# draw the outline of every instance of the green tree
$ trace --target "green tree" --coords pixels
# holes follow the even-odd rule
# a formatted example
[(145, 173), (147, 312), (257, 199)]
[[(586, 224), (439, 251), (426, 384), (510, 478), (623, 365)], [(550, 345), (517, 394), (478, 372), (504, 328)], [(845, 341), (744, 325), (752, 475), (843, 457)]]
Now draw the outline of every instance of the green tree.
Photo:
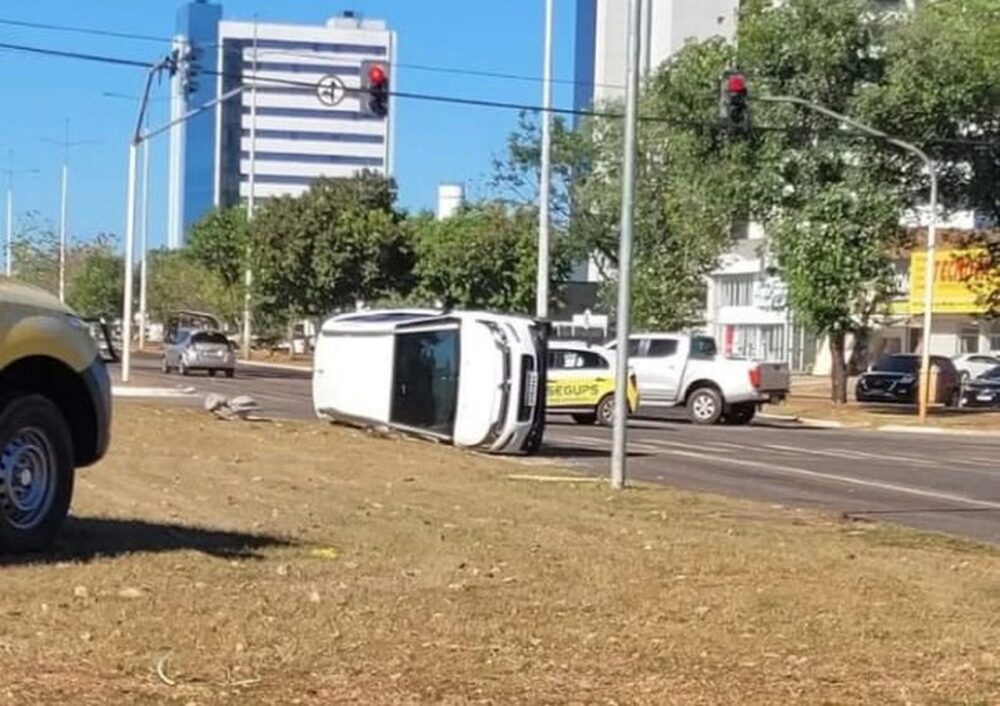
[[(900, 234), (899, 219), (906, 206), (919, 200), (919, 194), (906, 194), (897, 180), (878, 167), (895, 148), (841, 134), (828, 119), (800, 107), (757, 103), (755, 121), (761, 127), (751, 144), (757, 169), (751, 211), (768, 229), (770, 249), (789, 287), (789, 303), (801, 321), (829, 339), (831, 358), (831, 398), (837, 402), (847, 401), (845, 341), (849, 334), (861, 335), (869, 326), (868, 318), (885, 304), (892, 294), (890, 249)], [(861, 92), (881, 80), (886, 70), (885, 48), (891, 23), (862, 0), (789, 0), (776, 8), (762, 1), (749, 2), (742, 10), (739, 37), (739, 62), (752, 77), (759, 92), (807, 98), (835, 111), (853, 115)]]
[(251, 226), (256, 309), (265, 315), (290, 320), (303, 317), (320, 317), (335, 311), (353, 307), (359, 300), (374, 301), (392, 292), (408, 292), (412, 285), (412, 254), (400, 214), (395, 210), (396, 188), (392, 181), (369, 173), (350, 179), (320, 179), (304, 194), (296, 198), (284, 197), (269, 201), (260, 209)]
[[(536, 291), (538, 215), (536, 209), (522, 206), (509, 206), (496, 201), (469, 206), (450, 218), (439, 221), (426, 214), (411, 222), (417, 263), (415, 271), (417, 283), (415, 298), (426, 304), (439, 302), (448, 307), (480, 308), (507, 312), (530, 313), (534, 310)], [(550, 271), (555, 288), (566, 279), (569, 269), (569, 261), (561, 247), (558, 233), (554, 239)]]
[[(645, 87), (639, 112), (647, 118), (640, 123), (633, 265), (633, 323), (646, 328), (677, 328), (695, 323), (702, 318), (705, 299), (704, 276), (713, 269), (731, 239), (733, 224), (749, 210), (752, 162), (745, 144), (724, 140), (715, 123), (719, 74), (731, 63), (733, 50), (721, 40), (689, 45), (657, 70)], [(616, 286), (620, 216), (622, 119), (598, 116), (585, 120), (571, 133), (557, 120), (554, 132), (554, 211), (559, 225), (570, 219), (562, 246), (577, 262), (592, 256), (607, 280), (602, 296), (611, 310)], [(523, 204), (536, 203), (539, 158), (538, 133), (534, 123), (523, 118), (517, 132), (509, 139), (506, 157), (496, 162), (493, 185), (504, 198)], [(599, 108), (605, 114), (621, 113), (621, 106), (613, 103)]]
[(243, 289), (249, 242), (249, 231), (245, 209), (242, 205), (214, 210), (207, 214), (191, 228), (186, 247), (193, 259), (218, 275), (227, 286)]
[(240, 293), (227, 285), (219, 275), (198, 262), (186, 251), (157, 250), (150, 253), (148, 268), (149, 277), (148, 288), (149, 312), (155, 320), (166, 322), (171, 312), (181, 309), (204, 311), (214, 314), (231, 323), (236, 323), (242, 305)]
[[(883, 80), (866, 88), (857, 103), (861, 112), (885, 131), (921, 145), (939, 164), (942, 204), (949, 210), (974, 209), (984, 222), (1000, 223), (1000, 91), (997, 78), (1000, 74), (1000, 5), (994, 0), (939, 0), (922, 4), (909, 22), (904, 23), (893, 35), (886, 54), (888, 69)], [(987, 249), (980, 261), (980, 274), (972, 279), (991, 315), (1000, 316), (1000, 238), (985, 231), (972, 240)], [(880, 167), (914, 191), (928, 192), (928, 176), (922, 164), (909, 157), (889, 155)]]
[(67, 303), (83, 316), (120, 316), (123, 308), (124, 274), (124, 259), (114, 254), (110, 247), (97, 246), (92, 248), (82, 256), (74, 277), (67, 284)]

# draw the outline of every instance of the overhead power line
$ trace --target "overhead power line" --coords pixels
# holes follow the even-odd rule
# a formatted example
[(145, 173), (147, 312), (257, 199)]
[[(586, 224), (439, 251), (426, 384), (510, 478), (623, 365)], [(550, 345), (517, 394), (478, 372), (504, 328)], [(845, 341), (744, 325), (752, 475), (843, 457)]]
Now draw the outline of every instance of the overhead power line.
[[(422, 93), (393, 91), (390, 95), (403, 99), (421, 100), (438, 103), (539, 113), (544, 110), (541, 106), (520, 102), (470, 98)], [(42, 55), (138, 68), (149, 69), (153, 63), (140, 60), (6, 43), (0, 43), (0, 50), (4, 49)], [(553, 107), (550, 111), (556, 114), (607, 119), (622, 119), (623, 115), (616, 112)], [(667, 124), (694, 129), (701, 129), (710, 126), (710, 122), (679, 121), (666, 116), (640, 115), (638, 119), (642, 122)], [(1000, 147), (1000, 140), (944, 139), (927, 143), (936, 146), (961, 146)], [(255, 77), (258, 82), (315, 90), (316, 83), (287, 79)], [(764, 132), (802, 133), (804, 128), (755, 125), (754, 130)], [(832, 129), (828, 131), (811, 131), (815, 133), (854, 139), (859, 135)], [(246, 71), (241, 75), (202, 70), (203, 74), (243, 79), (247, 76)], [(358, 93), (360, 89), (347, 89), (348, 93)]]
[(73, 52), (6, 43), (0, 43), (0, 49), (4, 49), (29, 53), (90, 61), (109, 64), (143, 68), (149, 68), (150, 64), (144, 61), (105, 56), (79, 52)]
[[(95, 28), (47, 23), (42, 23), (0, 18), (0, 26), (8, 26), (115, 38), (166, 44), (173, 44), (176, 39), (135, 33), (112, 31)], [(541, 83), (545, 80), (539, 76), (480, 69), (474, 69), (399, 62), (386, 62), (394, 68), (436, 73), (536, 83)], [(563, 85), (583, 85), (609, 89), (624, 90), (624, 85), (585, 82), (566, 78), (553, 78), (552, 83)], [(282, 56), (312, 58), (317, 58), (317, 54), (303, 51), (272, 49), (258, 52), (260, 56)], [(208, 43), (199, 45), (205, 48), (219, 48), (220, 43)]]
[(72, 26), (24, 21), (0, 18), (0, 25), (34, 29), (38, 29), (117, 38), (161, 43), (165, 42), (169, 43), (173, 40), (146, 35), (105, 30), (97, 28), (76, 27)]

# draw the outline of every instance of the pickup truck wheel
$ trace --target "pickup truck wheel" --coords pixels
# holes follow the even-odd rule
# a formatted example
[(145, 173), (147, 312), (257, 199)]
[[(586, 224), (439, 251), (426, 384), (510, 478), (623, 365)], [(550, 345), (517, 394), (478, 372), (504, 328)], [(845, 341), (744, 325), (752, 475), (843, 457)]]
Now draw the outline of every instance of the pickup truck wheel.
[(183, 361), (182, 359), (178, 365), (178, 369), (179, 373), (183, 376), (190, 376), (190, 371)]
[(572, 414), (571, 417), (575, 423), (582, 425), (593, 425), (597, 420), (597, 415), (592, 413), (582, 413), (580, 414)]
[(161, 366), (161, 370), (163, 374), (168, 374), (172, 371), (167, 361), (166, 356), (164, 356)]
[(71, 434), (63, 415), (51, 401), (40, 395), (16, 393), (0, 397), (0, 552), (18, 553), (39, 551), (51, 544), (68, 514), (74, 483), (74, 464)]
[(724, 407), (721, 395), (718, 391), (710, 387), (701, 387), (694, 391), (688, 398), (687, 407), (689, 419), (695, 424), (704, 425), (714, 425), (722, 418)]
[(727, 424), (737, 426), (749, 424), (755, 417), (757, 409), (755, 403), (744, 403), (740, 404), (732, 405), (725, 415), (725, 421)]

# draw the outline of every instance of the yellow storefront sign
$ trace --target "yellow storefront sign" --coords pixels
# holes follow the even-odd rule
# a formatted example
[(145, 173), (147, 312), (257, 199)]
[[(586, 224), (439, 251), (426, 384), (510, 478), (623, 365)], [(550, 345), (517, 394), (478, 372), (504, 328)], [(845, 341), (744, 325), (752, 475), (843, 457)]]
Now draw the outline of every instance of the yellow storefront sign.
[[(984, 251), (976, 249), (954, 249), (940, 251), (936, 254), (932, 313), (937, 314), (982, 314), (985, 310), (970, 282), (974, 282)], [(910, 264), (908, 301), (898, 302), (893, 307), (894, 313), (923, 314), (924, 310), (927, 256), (925, 251), (911, 253)]]

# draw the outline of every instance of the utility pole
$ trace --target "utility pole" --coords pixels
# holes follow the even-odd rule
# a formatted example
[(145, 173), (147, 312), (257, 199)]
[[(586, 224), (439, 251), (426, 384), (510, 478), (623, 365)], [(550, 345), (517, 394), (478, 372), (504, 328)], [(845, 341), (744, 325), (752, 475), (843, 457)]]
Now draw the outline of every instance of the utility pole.
[(14, 217), (13, 194), (13, 178), (15, 174), (38, 174), (38, 169), (14, 170), (13, 149), (8, 149), (8, 167), (4, 172), (7, 177), (6, 210), (6, 239), (5, 262), (5, 274), (9, 279), (13, 274), (13, 237)]
[(61, 174), (60, 220), (59, 273), (59, 295), (60, 301), (65, 302), (66, 277), (68, 240), (68, 224), (67, 220), (68, 200), (69, 160), (71, 148), (91, 144), (96, 144), (97, 141), (91, 140), (70, 141), (70, 121), (68, 116), (65, 120), (65, 128), (63, 140), (44, 139), (41, 141), (63, 147), (63, 162)]
[(545, 24), (543, 76), (542, 134), (539, 199), (539, 230), (536, 299), (536, 316), (540, 319), (547, 319), (549, 315), (549, 292), (550, 226), (552, 127), (552, 96), (554, 0), (545, 0)]
[[(149, 183), (150, 161), (150, 145), (147, 140), (143, 145), (142, 206), (142, 220), (140, 236), (140, 247), (141, 251), (140, 262), (139, 332), (138, 339), (139, 351), (144, 350), (146, 341), (147, 315), (148, 265), (148, 233), (150, 204)], [(147, 133), (149, 128), (148, 115), (147, 111), (145, 127)]]
[(628, 410), (628, 365), (631, 293), (631, 269), (634, 211), (638, 103), (640, 69), (642, 14), (641, 0), (629, 0), (629, 13), (625, 125), (622, 179), (622, 202), (618, 267), (618, 290), (616, 346), (615, 397), (611, 468), (611, 484), (613, 489), (622, 489), (626, 479), (626, 442)]
[[(255, 200), (256, 133), (257, 125), (257, 92), (258, 28), (257, 16), (255, 14), (254, 21), (252, 58), (252, 73), (250, 91), (251, 95), (250, 116), (248, 193), (247, 206), (247, 218), (248, 230), (254, 216)], [(245, 361), (250, 359), (252, 338), (251, 334), (252, 318), (251, 306), (252, 302), (251, 290), (253, 281), (250, 246), (248, 237), (246, 257), (245, 284), (243, 316), (242, 354)]]
[(144, 143), (199, 114), (239, 95), (244, 91), (244, 86), (240, 85), (197, 107), (190, 110), (162, 126), (152, 130), (142, 130), (147, 117), (147, 112), (153, 80), (159, 72), (171, 66), (175, 61), (175, 57), (169, 56), (149, 67), (145, 85), (141, 96), (137, 121), (129, 141), (125, 256), (126, 260), (123, 294), (124, 300), (122, 322), (123, 352), (122, 356), (121, 379), (122, 383), (129, 383), (131, 374), (131, 342), (133, 307), (132, 296), (133, 292), (134, 246), (136, 223), (136, 205), (138, 148)]

